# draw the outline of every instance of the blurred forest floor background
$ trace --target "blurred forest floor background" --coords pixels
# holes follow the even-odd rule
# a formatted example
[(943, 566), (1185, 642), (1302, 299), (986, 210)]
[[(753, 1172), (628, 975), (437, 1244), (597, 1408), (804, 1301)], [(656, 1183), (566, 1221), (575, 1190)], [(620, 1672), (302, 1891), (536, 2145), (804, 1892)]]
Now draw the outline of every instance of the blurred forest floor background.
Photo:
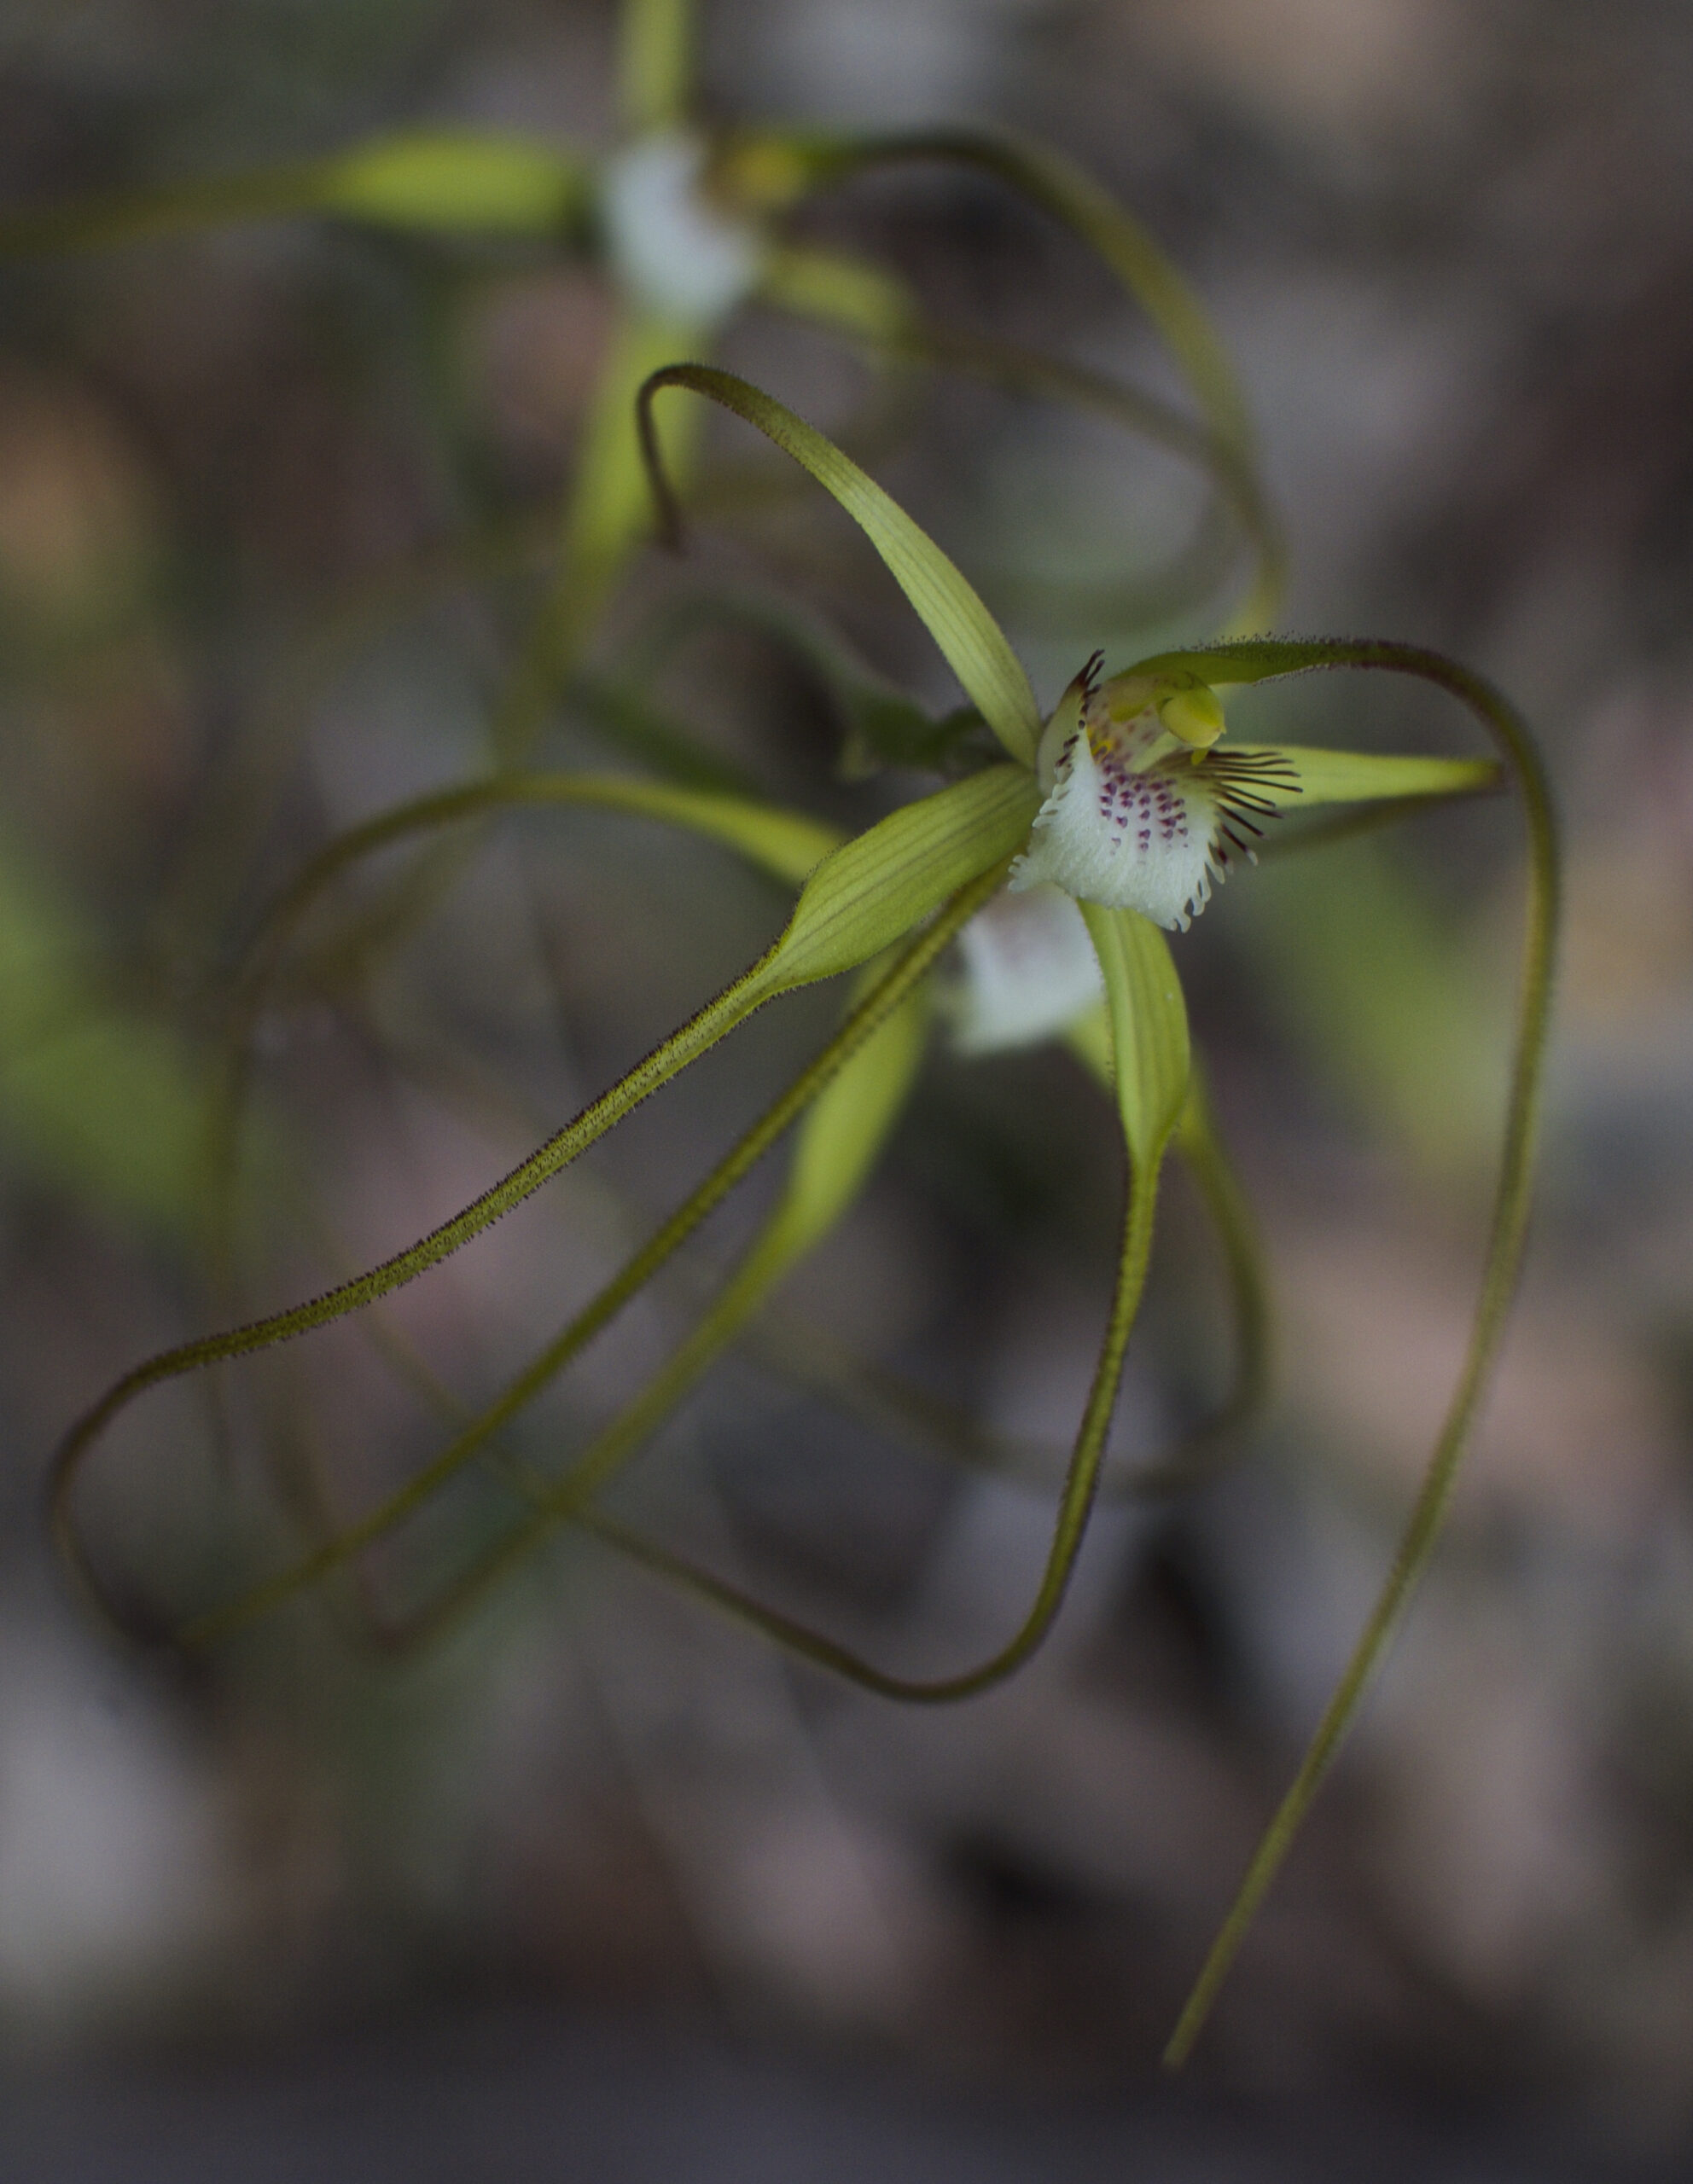
[[(544, 253), (458, 249), (307, 219), (0, 265), (0, 2032), (15, 2061), (162, 2039), (260, 2042), (458, 1997), (563, 1996), (835, 2049), (891, 2054), (969, 2082), (1099, 2089), (1146, 2071), (1371, 1596), (1455, 1370), (1470, 1308), (1493, 1157), (1516, 929), (1520, 833), (1503, 804), (1240, 875), (1178, 949), (1219, 1107), (1261, 1212), (1278, 1287), (1276, 1401), (1238, 1462), (1202, 1493), (1102, 1510), (1073, 1597), (1042, 1655), (1007, 1687), (963, 1708), (914, 1715), (798, 1671), (759, 1641), (576, 1540), (414, 1663), (365, 1658), (308, 1609), (200, 1664), (190, 1676), (117, 1654), (77, 1612), (53, 1567), (38, 1513), (47, 1454), (69, 1420), (119, 1370), (212, 1322), (195, 1255), (204, 997), (254, 914), (333, 828), (480, 764), (608, 322), (599, 278)], [(1225, 1995), (1201, 2065), (1215, 2081), (1265, 2091), (1386, 2085), (1494, 2097), (1673, 2141), (1693, 2122), (1693, 33), (1684, 9), (1650, 0), (719, 0), (703, 12), (702, 103), (713, 117), (1006, 122), (1062, 146), (1142, 218), (1213, 311), (1249, 389), (1293, 578), (1279, 627), (1428, 643), (1492, 677), (1545, 739), (1568, 820), (1571, 899), (1544, 1176), (1530, 1275), (1439, 1567)], [(263, 1133), (333, 1209), (332, 1234), (288, 1190), (247, 1242), (254, 1310), (268, 1310), (442, 1218), (764, 945), (777, 898), (685, 846), (655, 856), (588, 818), (502, 828), (437, 913), (393, 946), (326, 950), (266, 1025)], [(577, 0), (0, 0), (0, 200), (7, 208), (291, 160), (418, 120), (611, 141), (612, 20)], [(897, 1365), (1007, 1434), (1061, 1443), (1080, 1407), (1108, 1263), (1118, 1152), (1108, 1117), (1060, 1053), (937, 1067), (890, 1170), (783, 1305), (790, 1345), (806, 1327)], [(1050, 1507), (1023, 1484), (985, 1479), (904, 1449), (748, 1356), (721, 1373), (665, 1432), (627, 1506), (875, 1635), (883, 1655), (963, 1652), (1009, 1624)], [(1155, 568), (1195, 521), (1196, 488), (1104, 424), (940, 377), (901, 382), (864, 457), (1003, 611), (1049, 699), (1097, 642), (1120, 665), (1175, 628), (1114, 595), (1124, 571)], [(433, 1360), (468, 1385), (612, 1263), (827, 1019), (761, 1021), (502, 1231), (433, 1279), (416, 1320)], [(813, 226), (897, 265), (940, 316), (1167, 385), (1135, 315), (1070, 242), (985, 182), (901, 175), (841, 191)], [(693, 584), (780, 587), (938, 709), (953, 701), (922, 638), (833, 510), (754, 465), (687, 559), (648, 555), (596, 640), (595, 665), (619, 668), (642, 611)], [(745, 628), (705, 631), (655, 700), (746, 775), (825, 816), (863, 810), (825, 691)], [(1120, 1430), (1149, 1448), (1201, 1403), (1219, 1371), (1218, 1280), (1196, 1206), (1173, 1188)], [(288, 1370), (317, 1398), (322, 1456), (350, 1502), (419, 1456), (414, 1426), (333, 1346)], [(863, 419), (870, 382), (844, 349), (771, 317), (737, 320), (724, 359), (825, 426)], [(1328, 677), (1240, 713), (1304, 741), (1425, 742), (1452, 724), (1417, 698)], [(113, 1519), (152, 1552), (196, 1536), (209, 1472), (143, 1423)], [(649, 1304), (571, 1387), (584, 1415), (652, 1357), (678, 1298)], [(555, 719), (553, 759), (605, 755), (591, 720)]]

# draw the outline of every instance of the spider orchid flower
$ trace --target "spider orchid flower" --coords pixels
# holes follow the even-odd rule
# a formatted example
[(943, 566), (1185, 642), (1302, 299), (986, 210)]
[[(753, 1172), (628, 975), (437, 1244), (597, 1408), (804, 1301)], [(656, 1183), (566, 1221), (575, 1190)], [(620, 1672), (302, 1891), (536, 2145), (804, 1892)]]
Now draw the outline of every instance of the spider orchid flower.
[[(74, 1521), (78, 1477), (108, 1424), (149, 1387), (301, 1335), (370, 1304), (469, 1242), (761, 1006), (804, 985), (852, 973), (846, 1014), (830, 1042), (603, 1290), (404, 1490), (284, 1571), (202, 1613), (178, 1635), (207, 1645), (354, 1562), (493, 1439), (645, 1283), (765, 1150), (797, 1125), (789, 1181), (773, 1213), (703, 1318), (647, 1386), (561, 1470), (527, 1483), (527, 1508), (502, 1544), (472, 1564), (437, 1607), (459, 1606), (561, 1523), (574, 1523), (864, 1688), (928, 1704), (975, 1693), (1009, 1675), (1038, 1647), (1060, 1609), (1095, 1497), (1123, 1363), (1146, 1276), (1161, 1163), (1200, 1112), (1182, 988), (1162, 927), (1184, 928), (1221, 874), (1294, 807), (1463, 797), (1513, 781), (1528, 818), (1530, 894), (1514, 1071), (1492, 1232), (1465, 1362), (1391, 1572), (1294, 1783), (1269, 1828), (1171, 2044), (1172, 2061), (1185, 2054), (1239, 1941), (1353, 1717), (1429, 1557), (1504, 1325), (1521, 1252), (1548, 1015), (1559, 880), (1555, 831), (1544, 774), (1529, 731), (1492, 686), (1441, 655), (1392, 642), (1255, 638), (1164, 653), (1103, 678), (1096, 657), (1044, 714), (1009, 643), (967, 579), (903, 509), (829, 440), (747, 381), (700, 364), (655, 372), (642, 389), (639, 427), (662, 517), (676, 525), (651, 414), (660, 391), (685, 388), (746, 420), (807, 469), (858, 524), (906, 595), (1004, 753), (841, 842), (810, 819), (731, 795), (592, 775), (497, 776), (399, 808), (333, 843), (279, 906), (248, 987), (247, 1030), (290, 925), (338, 871), (395, 841), (512, 804), (581, 804), (707, 835), (800, 888), (793, 914), (771, 948), (739, 979), (517, 1168), (439, 1228), (377, 1267), (288, 1311), (156, 1356), (124, 1377), (70, 1431), (55, 1467), (55, 1514), (66, 1558), (99, 1598), (102, 1589)], [(978, 1052), (1060, 1033), (1095, 1064), (1117, 1107), (1126, 1160), (1116, 1277), (1043, 1570), (1021, 1620), (989, 1658), (941, 1676), (898, 1675), (631, 1532), (596, 1507), (596, 1496), (791, 1268), (852, 1203), (901, 1109), (922, 1058), (931, 990), (957, 942), (966, 1000), (949, 1004), (961, 1037)], [(1383, 756), (1228, 741), (1220, 689), (1335, 667), (1399, 673), (1431, 682), (1465, 705), (1492, 741), (1498, 759)]]
[(1035, 772), (1046, 797), (1033, 823), (1028, 845), (1012, 868), (1008, 886), (1016, 893), (1050, 882), (1076, 899), (1137, 912), (1163, 928), (1185, 930), (1229, 866), (1230, 851), (1251, 857), (1247, 835), (1258, 839), (1282, 799), (1301, 793), (1294, 767), (1277, 752), (1217, 751), (1225, 720), (1214, 693), (1195, 678), (1164, 678), (1133, 672), (1098, 682), (1100, 656), (1095, 654), (1055, 711), (1037, 747)]

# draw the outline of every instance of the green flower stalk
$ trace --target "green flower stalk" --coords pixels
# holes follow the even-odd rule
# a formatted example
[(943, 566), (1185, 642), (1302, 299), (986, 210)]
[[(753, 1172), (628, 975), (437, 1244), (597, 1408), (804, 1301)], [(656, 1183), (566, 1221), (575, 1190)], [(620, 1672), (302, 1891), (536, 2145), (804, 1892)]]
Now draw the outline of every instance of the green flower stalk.
[[(1163, 927), (1184, 928), (1218, 880), (1295, 806), (1424, 804), (1515, 784), (1529, 823), (1529, 908), (1510, 1100), (1490, 1240), (1468, 1354), (1440, 1441), (1381, 1598), (1171, 2044), (1172, 2061), (1186, 2055), (1234, 1950), (1362, 1701), (1430, 1554), (1498, 1340), (1521, 1259), (1548, 1018), (1559, 886), (1556, 840), (1545, 775), (1529, 731), (1490, 684), (1434, 653), (1387, 642), (1257, 638), (1163, 653), (1107, 677), (1091, 659), (1045, 712), (1009, 642), (963, 575), (894, 501), (829, 440), (747, 381), (701, 364), (671, 364), (642, 387), (638, 426), (667, 528), (677, 526), (653, 418), (660, 392), (688, 390), (742, 417), (797, 461), (859, 526), (916, 609), (1004, 754), (837, 845), (802, 816), (726, 794), (585, 775), (507, 775), (418, 800), (332, 844), (275, 913), (248, 972), (247, 1026), (294, 926), (325, 885), (372, 851), (518, 803), (585, 804), (707, 835), (800, 887), (792, 915), (770, 949), (739, 979), (509, 1174), (406, 1251), (291, 1310), (161, 1353), (125, 1376), (71, 1430), (55, 1466), (53, 1520), (68, 1564), (110, 1613), (109, 1594), (75, 1524), (78, 1479), (105, 1426), (148, 1388), (299, 1336), (369, 1306), (470, 1241), (760, 1008), (800, 986), (849, 973), (856, 978), (840, 1030), (625, 1267), (404, 1490), (282, 1571), (194, 1617), (178, 1642), (209, 1645), (352, 1563), (473, 1460), (500, 1461), (500, 1433), (660, 1268), (740, 1178), (791, 1128), (799, 1133), (786, 1192), (711, 1308), (656, 1376), (562, 1468), (516, 1478), (520, 1512), (505, 1536), (396, 1629), (398, 1636), (427, 1636), (562, 1523), (574, 1523), (859, 1685), (910, 1702), (940, 1703), (987, 1688), (1029, 1658), (1059, 1612), (1098, 1487), (1122, 1366), (1145, 1281), (1161, 1166), (1172, 1148), (1192, 1160), (1236, 1271), (1248, 1367), (1261, 1379), (1261, 1325), (1247, 1224), (1196, 1078), (1182, 988)], [(1001, 964), (994, 1006), (978, 1008), (968, 1043), (980, 1050), (1061, 1032), (1109, 1085), (1126, 1153), (1117, 1271), (1040, 1577), (1024, 1611), (989, 1657), (928, 1679), (894, 1673), (634, 1533), (597, 1507), (596, 1498), (790, 1269), (838, 1220), (862, 1187), (914, 1081), (929, 1016), (925, 997), (959, 941), (966, 971), (1004, 950), (994, 921), (1033, 913), (1061, 953), (1085, 934), (1093, 970), (1065, 987), (1063, 1008), (1039, 1021)], [(1229, 740), (1219, 690), (1337, 667), (1407, 675), (1433, 683), (1464, 704), (1493, 741), (1498, 758), (1382, 757)]]

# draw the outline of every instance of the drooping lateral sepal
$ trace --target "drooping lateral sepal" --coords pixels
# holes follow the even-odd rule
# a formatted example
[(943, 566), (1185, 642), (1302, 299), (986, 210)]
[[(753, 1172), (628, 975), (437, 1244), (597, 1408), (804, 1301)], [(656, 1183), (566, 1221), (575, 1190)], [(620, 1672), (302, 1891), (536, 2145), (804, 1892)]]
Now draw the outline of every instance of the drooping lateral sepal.
[(1084, 903), (1081, 909), (1099, 958), (1111, 1030), (1114, 1087), (1132, 1167), (1138, 1176), (1149, 1179), (1155, 1173), (1181, 1117), (1189, 1087), (1192, 1057), (1184, 994), (1167, 944), (1155, 926), (1136, 913)]

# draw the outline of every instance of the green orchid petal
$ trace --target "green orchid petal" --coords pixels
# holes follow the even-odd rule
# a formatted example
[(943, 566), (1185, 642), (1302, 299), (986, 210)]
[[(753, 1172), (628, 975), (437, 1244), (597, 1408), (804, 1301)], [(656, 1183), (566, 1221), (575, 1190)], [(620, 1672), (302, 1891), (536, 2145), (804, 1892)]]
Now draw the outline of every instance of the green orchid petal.
[(782, 988), (813, 982), (866, 962), (929, 914), (967, 881), (1010, 856), (1024, 839), (1040, 800), (1031, 775), (1022, 769), (1001, 764), (899, 809), (831, 854), (809, 878), (787, 930), (767, 960), (771, 976)]
[(847, 334), (884, 345), (898, 344), (912, 334), (919, 318), (916, 299), (904, 282), (881, 268), (838, 253), (789, 245), (772, 248), (765, 260), (758, 292), (760, 300), (779, 310), (817, 322)]
[(1495, 760), (1376, 755), (1300, 746), (1241, 744), (1230, 739), (1220, 750), (1232, 755), (1273, 758), (1281, 763), (1274, 773), (1267, 770), (1254, 782), (1254, 793), (1278, 806), (1301, 810), (1318, 804), (1381, 799), (1457, 798), (1482, 793), (1498, 787), (1504, 779), (1502, 766)]
[(658, 454), (651, 409), (654, 396), (666, 386), (689, 389), (746, 420), (809, 471), (862, 529), (919, 615), (971, 700), (1013, 758), (1032, 767), (1044, 720), (1025, 671), (986, 607), (953, 563), (890, 497), (831, 442), (772, 398), (731, 374), (703, 365), (676, 364), (655, 373), (640, 392), (639, 423), (654, 490), (674, 532), (674, 504)]
[(467, 131), (410, 131), (372, 141), (322, 160), (150, 189), (108, 193), (56, 206), (0, 213), (0, 255), (107, 247), (195, 229), (310, 214), (325, 214), (404, 229), (459, 235), (480, 234), (554, 238), (579, 226), (591, 200), (591, 171), (585, 162), (556, 145)]
[(317, 209), (375, 224), (441, 234), (494, 234), (547, 237), (560, 234), (584, 212), (588, 201), (591, 172), (585, 164), (550, 144), (467, 131), (418, 131), (376, 141), (337, 156), (317, 168), (312, 200)]
[(1110, 1023), (1114, 1091), (1131, 1164), (1137, 1176), (1151, 1182), (1179, 1120), (1188, 1095), (1191, 1064), (1188, 1022), (1180, 982), (1162, 932), (1137, 914), (1085, 903), (1079, 905), (1099, 957), (1106, 986), (1106, 1006)]

